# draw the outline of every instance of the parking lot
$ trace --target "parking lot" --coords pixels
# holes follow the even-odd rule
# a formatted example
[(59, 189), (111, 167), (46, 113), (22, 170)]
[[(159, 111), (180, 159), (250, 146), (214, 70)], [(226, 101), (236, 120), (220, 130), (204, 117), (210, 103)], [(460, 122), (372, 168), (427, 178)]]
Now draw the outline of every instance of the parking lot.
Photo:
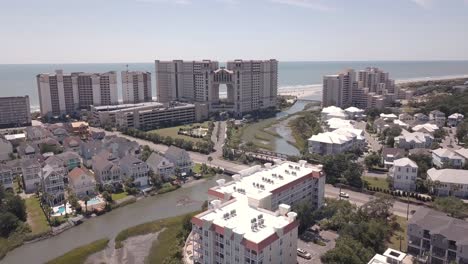
[(336, 233), (329, 231), (321, 231), (318, 236), (319, 240), (323, 241), (327, 245), (323, 246), (314, 243), (311, 238), (315, 237), (313, 233), (306, 232), (309, 236), (298, 239), (298, 248), (302, 248), (312, 255), (312, 259), (305, 259), (298, 256), (297, 260), (299, 264), (312, 264), (310, 263), (317, 264), (322, 263), (319, 258), (326, 252), (334, 248), (335, 246), (335, 242), (338, 236)]

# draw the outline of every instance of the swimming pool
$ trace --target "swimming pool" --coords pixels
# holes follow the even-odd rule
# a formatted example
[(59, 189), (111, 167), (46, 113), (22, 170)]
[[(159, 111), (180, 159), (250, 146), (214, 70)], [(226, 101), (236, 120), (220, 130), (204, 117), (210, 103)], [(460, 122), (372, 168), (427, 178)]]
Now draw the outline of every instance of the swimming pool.
[(56, 213), (61, 215), (65, 213), (65, 206), (61, 206), (59, 207), (58, 208), (58, 209)]
[(89, 205), (93, 205), (101, 203), (102, 201), (99, 197), (95, 197), (91, 199), (86, 203)]

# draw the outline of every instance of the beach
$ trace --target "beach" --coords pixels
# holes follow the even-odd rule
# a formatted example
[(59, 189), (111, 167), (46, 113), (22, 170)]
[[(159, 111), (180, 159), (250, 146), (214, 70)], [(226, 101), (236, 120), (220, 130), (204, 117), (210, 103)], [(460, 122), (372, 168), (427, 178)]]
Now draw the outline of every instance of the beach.
[[(310, 85), (303, 85), (285, 86), (278, 88), (278, 94), (288, 96), (294, 96), (300, 99), (321, 100), (322, 92), (322, 84), (312, 84)], [(425, 77), (417, 78), (403, 79), (395, 80), (395, 84), (401, 84), (406, 83), (426, 81), (435, 81), (456, 79), (463, 78), (468, 78), (468, 74), (463, 75), (452, 75), (433, 77)]]

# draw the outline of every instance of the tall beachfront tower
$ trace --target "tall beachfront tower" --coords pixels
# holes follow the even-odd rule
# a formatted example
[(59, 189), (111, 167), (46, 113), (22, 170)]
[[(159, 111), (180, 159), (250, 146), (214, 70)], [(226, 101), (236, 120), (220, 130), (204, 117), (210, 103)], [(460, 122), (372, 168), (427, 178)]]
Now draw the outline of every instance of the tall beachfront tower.
[(122, 97), (124, 103), (135, 103), (148, 102), (152, 101), (151, 72), (133, 71), (121, 71), (122, 87)]
[(238, 116), (248, 112), (277, 106), (278, 83), (278, 62), (273, 59), (271, 60), (240, 60), (228, 61), (225, 67), (220, 67), (218, 62), (209, 60), (197, 61), (184, 61), (180, 60), (168, 61), (155, 61), (157, 85), (157, 98), (159, 102), (166, 103), (172, 101), (178, 101), (208, 103), (210, 112), (230, 112)]

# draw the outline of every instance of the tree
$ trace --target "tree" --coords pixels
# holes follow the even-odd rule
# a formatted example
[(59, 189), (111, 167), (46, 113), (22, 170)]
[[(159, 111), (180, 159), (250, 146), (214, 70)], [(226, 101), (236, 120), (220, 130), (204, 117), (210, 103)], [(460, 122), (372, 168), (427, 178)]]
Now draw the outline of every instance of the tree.
[(11, 213), (17, 217), (20, 220), (24, 222), (27, 218), (27, 215), (25, 202), (20, 196), (11, 194), (6, 197), (6, 198), (4, 202), (4, 206), (5, 210)]
[(209, 163), (210, 165), (211, 163), (213, 160), (214, 159), (210, 156), (208, 156), (207, 160)]
[(365, 157), (364, 162), (367, 168), (371, 168), (380, 164), (380, 157), (377, 153), (373, 152), (371, 154)]
[(359, 264), (366, 263), (372, 258), (375, 253), (370, 249), (366, 248), (358, 241), (348, 236), (338, 237), (335, 248), (326, 252), (321, 258), (323, 263), (338, 264)]
[(378, 194), (377, 197), (360, 207), (358, 214), (365, 219), (380, 219), (386, 221), (388, 217), (392, 214), (391, 210), (393, 206), (394, 200), (392, 196), (384, 194)]
[(90, 200), (89, 196), (86, 195), (83, 199), (83, 200), (85, 204), (85, 212), (87, 213), (88, 212), (87, 209), (88, 201)]
[(314, 222), (312, 217), (311, 214), (313, 210), (310, 203), (304, 202), (303, 202), (293, 208), (293, 211), (297, 213), (297, 218), (299, 221), (298, 233), (301, 234)]
[(432, 166), (432, 157), (428, 155), (422, 154), (414, 154), (409, 156), (409, 158), (415, 162), (418, 166), (418, 177), (423, 178), (421, 179), (426, 179), (427, 175), (427, 170), (429, 170)]
[(464, 210), (465, 212), (465, 205), (461, 199), (454, 197), (439, 197), (435, 199), (434, 204), (435, 209), (446, 213), (450, 216), (452, 217), (461, 218), (465, 215)]
[(112, 196), (109, 192), (105, 191), (102, 193), (103, 198), (106, 200), (106, 203), (114, 201), (112, 199)]
[(8, 237), (12, 232), (16, 230), (16, 229), (20, 224), (20, 222), (18, 218), (13, 214), (9, 212), (3, 212), (5, 213), (0, 213), (0, 235), (4, 237)]

